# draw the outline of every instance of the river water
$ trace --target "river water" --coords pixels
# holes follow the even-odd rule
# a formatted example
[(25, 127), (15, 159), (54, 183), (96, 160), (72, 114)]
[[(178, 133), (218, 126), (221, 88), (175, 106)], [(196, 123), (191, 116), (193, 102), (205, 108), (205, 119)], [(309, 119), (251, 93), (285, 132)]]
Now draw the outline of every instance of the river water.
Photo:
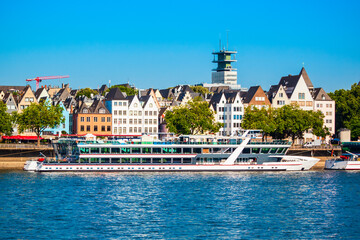
[(360, 239), (360, 172), (329, 171), (309, 172), (253, 173), (138, 173), (134, 174), (114, 173), (92, 173), (80, 174), (12, 172), (0, 172), (0, 238), (5, 239), (181, 239), (327, 239)]

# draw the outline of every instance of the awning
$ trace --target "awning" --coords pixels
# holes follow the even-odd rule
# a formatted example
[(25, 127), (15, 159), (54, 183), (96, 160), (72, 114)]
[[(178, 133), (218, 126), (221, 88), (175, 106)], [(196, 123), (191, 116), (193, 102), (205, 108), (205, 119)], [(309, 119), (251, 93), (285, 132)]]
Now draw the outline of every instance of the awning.
[[(15, 136), (2, 136), (2, 139), (9, 140), (37, 140), (37, 136), (23, 136), (17, 135)], [(43, 139), (41, 136), (40, 139)]]

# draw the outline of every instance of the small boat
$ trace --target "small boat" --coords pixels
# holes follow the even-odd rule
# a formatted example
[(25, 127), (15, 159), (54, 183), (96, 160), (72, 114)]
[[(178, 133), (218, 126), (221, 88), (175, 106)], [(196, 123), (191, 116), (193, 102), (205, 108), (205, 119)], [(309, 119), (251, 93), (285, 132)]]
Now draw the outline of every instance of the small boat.
[(325, 169), (328, 170), (360, 170), (360, 161), (359, 157), (360, 147), (360, 142), (343, 142), (341, 145), (343, 154), (338, 158), (327, 160), (325, 163)]

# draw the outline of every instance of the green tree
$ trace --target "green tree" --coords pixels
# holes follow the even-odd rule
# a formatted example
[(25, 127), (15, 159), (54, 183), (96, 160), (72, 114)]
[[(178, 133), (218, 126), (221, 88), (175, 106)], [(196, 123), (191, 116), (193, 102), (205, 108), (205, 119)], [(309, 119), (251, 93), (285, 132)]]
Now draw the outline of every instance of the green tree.
[(324, 137), (329, 134), (328, 129), (323, 127), (323, 123), (324, 115), (319, 111), (316, 112), (312, 111), (306, 111), (301, 109), (297, 106), (291, 105), (286, 105), (281, 108), (275, 109), (270, 108), (260, 110), (256, 108), (252, 109), (248, 107), (243, 118), (242, 127), (246, 129), (263, 129), (263, 136), (271, 136), (276, 139), (283, 139), (289, 137), (294, 142), (295, 138), (299, 138), (302, 139), (305, 131), (310, 130), (317, 136)]
[(333, 93), (329, 93), (329, 95), (335, 102), (335, 109), (336, 111), (335, 116), (336, 120), (335, 125), (336, 130), (339, 130), (341, 128), (347, 128), (351, 130), (351, 139), (356, 140), (360, 137), (359, 131), (360, 133), (360, 124), (357, 124), (360, 114), (360, 85), (356, 84), (353, 84), (350, 90), (345, 90), (343, 89), (337, 90)]
[(91, 98), (91, 95), (95, 95), (99, 93), (98, 92), (92, 89), (88, 88), (84, 88), (84, 89), (79, 90), (76, 95), (76, 97), (83, 96), (87, 96), (85, 97)]
[(64, 123), (64, 117), (62, 113), (63, 109), (60, 105), (55, 105), (57, 106), (52, 105), (48, 102), (41, 102), (38, 104), (32, 103), (28, 108), (24, 109), (22, 113), (18, 114), (17, 118), (18, 128), (21, 133), (27, 129), (32, 130), (37, 136), (38, 142), (37, 140), (38, 147), (40, 144), (40, 137), (43, 131), (47, 128), (53, 128), (63, 123)]
[(0, 103), (0, 134), (11, 135), (13, 131), (12, 122), (12, 118), (10, 114), (6, 112), (7, 110), (7, 106), (1, 100)]
[(197, 101), (190, 101), (184, 106), (180, 106), (175, 108), (171, 111), (167, 111), (165, 116), (165, 120), (167, 123), (167, 127), (169, 131), (178, 134), (204, 134), (208, 132), (214, 133), (218, 132), (223, 125), (215, 121), (214, 113), (209, 107), (207, 102)]
[(202, 94), (204, 96), (206, 95), (204, 94), (209, 94), (210, 92), (207, 88), (200, 86), (190, 86), (190, 87), (194, 92)]
[(133, 95), (137, 95), (138, 94), (138, 90), (128, 87), (127, 87), (123, 85), (114, 85), (112, 86), (104, 92), (104, 94), (110, 91), (110, 89), (115, 88), (119, 88), (120, 91), (125, 93), (129, 96)]

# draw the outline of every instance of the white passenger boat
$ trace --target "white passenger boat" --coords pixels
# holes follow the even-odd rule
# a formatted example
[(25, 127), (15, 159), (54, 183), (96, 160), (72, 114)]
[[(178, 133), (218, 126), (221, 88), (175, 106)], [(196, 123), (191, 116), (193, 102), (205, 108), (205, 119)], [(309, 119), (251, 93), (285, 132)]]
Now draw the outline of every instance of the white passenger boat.
[(359, 157), (360, 147), (360, 142), (346, 142), (342, 143), (342, 152), (345, 153), (338, 158), (329, 160), (326, 160), (325, 165), (325, 169), (328, 170), (360, 170), (360, 161)]
[(52, 159), (42, 158), (38, 160), (27, 161), (24, 167), (25, 171), (48, 172), (160, 172), (201, 171), (295, 171), (308, 170), (318, 162), (318, 158), (285, 155), (292, 143), (285, 141), (261, 142), (253, 141), (249, 138), (236, 137), (217, 139), (213, 137), (199, 136), (182, 136), (170, 141), (150, 141), (144, 138), (115, 140), (106, 142), (88, 141), (77, 139), (60, 139), (54, 143), (56, 158)]

